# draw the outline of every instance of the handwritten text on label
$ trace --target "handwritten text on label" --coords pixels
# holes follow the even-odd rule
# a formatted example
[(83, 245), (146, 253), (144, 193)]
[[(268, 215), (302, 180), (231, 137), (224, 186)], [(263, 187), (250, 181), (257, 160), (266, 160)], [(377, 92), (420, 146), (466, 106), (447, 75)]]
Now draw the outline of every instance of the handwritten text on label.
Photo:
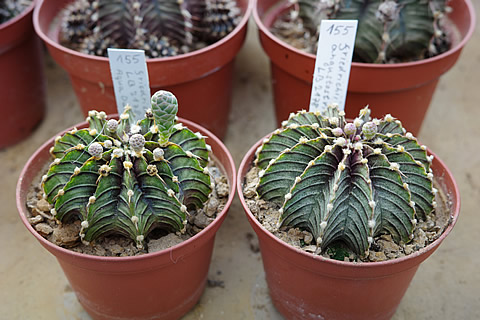
[(139, 120), (144, 116), (145, 112), (150, 106), (150, 91), (148, 75), (144, 51), (143, 50), (121, 49), (115, 49), (109, 48), (108, 53), (112, 78), (114, 87), (117, 109), (119, 114), (123, 112), (125, 105), (131, 105), (135, 120)]
[(356, 20), (323, 20), (320, 27), (320, 34), (315, 65), (309, 111), (323, 111), (330, 103), (337, 103), (342, 111), (344, 109), (354, 45), (358, 21)]

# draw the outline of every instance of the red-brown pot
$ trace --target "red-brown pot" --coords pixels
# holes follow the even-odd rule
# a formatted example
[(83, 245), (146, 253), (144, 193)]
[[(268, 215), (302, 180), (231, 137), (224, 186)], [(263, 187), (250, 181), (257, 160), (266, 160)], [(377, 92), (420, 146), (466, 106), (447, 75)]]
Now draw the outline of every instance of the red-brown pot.
[[(371, 109), (373, 117), (381, 117), (390, 112), (400, 119), (407, 130), (417, 135), (432, 98), (440, 76), (446, 72), (454, 65), (466, 43), (470, 38), (475, 28), (475, 12), (471, 0), (451, 0), (448, 5), (454, 8), (449, 17), (458, 32), (458, 38), (454, 40), (452, 48), (446, 52), (435, 57), (414, 62), (389, 64), (352, 63), (345, 108), (347, 118), (354, 118), (364, 106), (369, 105)], [(259, 29), (259, 35), (262, 46), (271, 61), (271, 71), (276, 117), (279, 127), (281, 121), (288, 118), (289, 113), (308, 108), (309, 105), (315, 60), (315, 55), (305, 53), (285, 43), (272, 34), (269, 29), (279, 14), (286, 11), (289, 2), (285, 0), (255, 0), (253, 16)]]
[(34, 2), (19, 15), (0, 25), (0, 95), (1, 99), (0, 110), (2, 116), (0, 128), (0, 149), (18, 142), (30, 134), (44, 117), (46, 101), (43, 65), (43, 53), (40, 42), (34, 31), (32, 20), (33, 10), (35, 5)]
[[(187, 120), (179, 118), (181, 122), (193, 131), (198, 131), (207, 137), (208, 144), (212, 147), (213, 155), (223, 169), (228, 181), (230, 193), (225, 207), (212, 223), (199, 233), (186, 241), (162, 251), (131, 257), (101, 257), (77, 253), (55, 245), (45, 239), (35, 231), (26, 218), (27, 210), (26, 205), (27, 193), (34, 179), (51, 159), (49, 149), (53, 144), (54, 137), (41, 146), (30, 158), (22, 171), (17, 184), (16, 199), (20, 217), (27, 228), (44, 247), (57, 258), (79, 301), (93, 319), (177, 319), (190, 310), (197, 302), (204, 291), (216, 233), (227, 213), (235, 194), (236, 179), (234, 162), (229, 152), (220, 140), (210, 132), (202, 127)], [(77, 125), (77, 128), (86, 127), (86, 122)]]
[[(209, 46), (193, 52), (173, 57), (147, 59), (147, 65), (151, 90), (152, 94), (160, 89), (171, 91), (177, 98), (181, 107), (178, 114), (182, 117), (187, 118), (203, 126), (222, 139), (226, 132), (232, 97), (232, 86), (234, 59), (244, 42), (247, 29), (247, 24), (253, 5), (251, 0), (237, 0), (243, 16), (238, 26), (224, 38)], [(75, 92), (85, 115), (91, 110), (101, 107), (106, 113), (113, 113), (117, 112), (108, 58), (83, 54), (67, 48), (59, 44), (58, 40), (59, 26), (59, 13), (69, 1), (61, 0), (39, 0), (34, 16), (34, 24), (36, 32), (46, 44), (49, 51), (55, 61), (68, 72)]]
[(238, 169), (237, 190), (248, 219), (258, 237), (269, 292), (275, 306), (287, 319), (344, 319), (369, 320), (390, 319), (395, 312), (413, 277), (420, 264), (432, 254), (453, 228), (458, 218), (460, 207), (460, 197), (458, 188), (450, 171), (440, 159), (435, 156), (432, 167), (451, 203), (451, 223), (437, 240), (421, 250), (404, 257), (382, 262), (364, 262), (356, 263), (339, 261), (309, 254), (285, 243), (266, 230), (251, 212), (246, 204), (243, 194), (243, 185), (246, 174), (251, 167), (256, 150), (262, 143), (263, 138), (248, 151)]

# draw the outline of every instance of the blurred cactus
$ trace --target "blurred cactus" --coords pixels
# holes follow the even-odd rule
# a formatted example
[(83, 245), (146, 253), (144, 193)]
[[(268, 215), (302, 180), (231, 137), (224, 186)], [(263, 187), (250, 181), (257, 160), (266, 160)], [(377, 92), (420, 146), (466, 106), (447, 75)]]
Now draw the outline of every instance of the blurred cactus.
[(152, 58), (170, 56), (188, 52), (210, 44), (222, 38), (236, 26), (240, 18), (240, 11), (234, 0), (150, 0), (146, 1), (132, 0), (76, 0), (66, 8), (64, 12), (61, 30), (62, 43), (83, 53), (106, 56), (107, 47), (139, 49), (145, 50), (147, 57)]
[[(330, 0), (293, 0), (294, 5), (289, 17), (297, 24), (301, 24), (306, 32), (312, 36), (312, 47), (315, 47), (318, 40), (318, 28), (322, 19), (358, 20), (358, 27), (353, 60), (357, 62), (372, 63), (380, 63), (403, 62), (418, 60), (436, 55), (449, 49), (449, 40), (443, 26), (443, 18), (450, 8), (446, 6), (447, 0)], [(280, 37), (283, 31), (279, 30)], [(290, 31), (284, 29), (283, 33)], [(309, 49), (315, 53), (314, 48)]]
[(30, 0), (1, 0), (0, 3), (0, 24), (6, 22), (19, 14), (29, 6), (31, 5), (32, 1)]
[(370, 112), (368, 108), (363, 109), (353, 123), (346, 123), (343, 112), (330, 105), (324, 117), (318, 113), (301, 112), (291, 115), (289, 120), (284, 122), (282, 128), (275, 131), (258, 149), (255, 164), (259, 169), (259, 182), (256, 188), (259, 198), (280, 204), (280, 226), (298, 227), (311, 232), (318, 248), (323, 251), (342, 243), (359, 255), (366, 254), (375, 237), (384, 234), (390, 234), (396, 243), (408, 243), (412, 238), (417, 218), (424, 220), (435, 209), (434, 195), (436, 191), (432, 186), (433, 174), (430, 166), (433, 156), (427, 155), (425, 146), (421, 146), (414, 137), (403, 129), (400, 122), (389, 115), (380, 120), (376, 119), (370, 120)]
[(184, 232), (185, 228), (187, 211), (203, 207), (212, 190), (210, 175), (207, 166), (209, 154), (203, 135), (191, 131), (175, 121), (175, 116), (178, 108), (176, 99), (170, 92), (158, 91), (152, 96), (152, 109), (147, 112), (146, 118), (132, 124), (132, 112), (127, 106), (118, 121), (114, 119), (107, 120), (104, 112), (90, 111), (88, 119), (90, 127), (86, 129), (75, 129), (57, 138), (51, 152), (55, 159), (50, 166), (48, 172), (41, 180), (46, 200), (53, 205), (52, 214), (62, 222), (76, 217), (81, 220), (80, 238), (87, 243), (106, 233), (120, 234), (132, 238), (142, 249), (144, 240), (152, 230), (157, 228), (175, 232)]

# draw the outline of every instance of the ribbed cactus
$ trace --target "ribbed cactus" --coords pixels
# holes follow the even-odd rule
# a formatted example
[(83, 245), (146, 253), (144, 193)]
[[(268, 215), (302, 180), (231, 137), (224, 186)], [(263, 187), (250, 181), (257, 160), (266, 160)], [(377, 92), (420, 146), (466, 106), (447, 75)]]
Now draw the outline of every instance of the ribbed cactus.
[(6, 22), (19, 14), (29, 6), (32, 2), (32, 0), (4, 0), (0, 1), (0, 24)]
[(341, 242), (358, 255), (365, 255), (375, 237), (382, 234), (390, 234), (396, 243), (407, 243), (411, 238), (417, 218), (424, 220), (435, 209), (434, 195), (436, 191), (432, 186), (433, 174), (430, 166), (433, 156), (427, 155), (425, 146), (421, 146), (414, 137), (403, 129), (400, 122), (389, 115), (380, 120), (376, 119), (370, 120), (370, 112), (368, 108), (363, 109), (353, 123), (347, 123), (342, 112), (335, 106), (330, 106), (325, 116), (315, 113), (303, 112), (293, 115), (258, 148), (255, 164), (259, 169), (259, 182), (256, 188), (259, 198), (280, 204), (281, 219), (279, 226), (299, 227), (312, 233), (317, 246), (323, 251)]
[(133, 0), (76, 0), (64, 10), (61, 32), (62, 42), (73, 49), (89, 54), (107, 56), (107, 47), (141, 49), (145, 50), (147, 57), (153, 58), (167, 56), (172, 56), (190, 51), (217, 41), (233, 29), (240, 19), (240, 11), (234, 0), (149, 0), (145, 1)]
[(46, 200), (53, 205), (52, 213), (59, 221), (66, 221), (73, 217), (81, 220), (80, 238), (87, 243), (106, 233), (122, 234), (136, 241), (138, 247), (143, 247), (144, 240), (153, 229), (158, 228), (181, 233), (185, 229), (187, 210), (202, 208), (212, 190), (210, 175), (207, 166), (209, 154), (208, 147), (200, 133), (194, 133), (174, 120), (178, 108), (176, 99), (170, 92), (158, 91), (152, 96), (152, 109), (147, 111), (146, 118), (132, 124), (132, 112), (127, 106), (118, 121), (113, 119), (107, 120), (104, 112), (91, 111), (87, 119), (90, 125), (88, 129), (75, 129), (57, 138), (51, 152), (55, 159), (42, 179), (42, 185)]
[(445, 4), (447, 0), (320, 0), (295, 0), (292, 14), (294, 18), (300, 20), (306, 30), (318, 40), (318, 27), (323, 19), (358, 20), (358, 27), (353, 60), (359, 62), (372, 63), (401, 62), (417, 60), (436, 55), (448, 49), (448, 38), (443, 29), (442, 18), (449, 9)]

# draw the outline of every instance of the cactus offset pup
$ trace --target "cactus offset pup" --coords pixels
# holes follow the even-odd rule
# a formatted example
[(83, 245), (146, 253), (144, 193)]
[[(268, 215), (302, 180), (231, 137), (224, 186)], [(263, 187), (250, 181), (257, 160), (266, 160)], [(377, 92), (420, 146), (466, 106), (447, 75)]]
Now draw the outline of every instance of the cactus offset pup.
[(449, 40), (445, 27), (445, 16), (452, 9), (446, 5), (447, 0), (313, 0), (292, 0), (293, 6), (288, 15), (281, 18), (273, 28), (274, 33), (287, 42), (294, 41), (303, 49), (315, 54), (318, 40), (318, 27), (323, 19), (346, 20), (358, 20), (358, 27), (353, 59), (355, 62), (374, 63), (389, 63), (415, 61), (437, 55), (449, 49)]
[(259, 169), (259, 181), (256, 190), (259, 198), (276, 203), (281, 215), (278, 227), (287, 226), (310, 232), (320, 253), (339, 245), (347, 248), (360, 256), (366, 255), (375, 237), (388, 233), (398, 245), (408, 243), (412, 238), (417, 219), (425, 220), (436, 207), (435, 198), (436, 190), (433, 186), (433, 173), (430, 167), (433, 156), (427, 155), (426, 147), (418, 144), (417, 140), (410, 133), (406, 133), (400, 122), (389, 115), (382, 119), (370, 119), (370, 112), (368, 108), (363, 109), (353, 123), (346, 122), (343, 111), (339, 111), (337, 106), (330, 106), (324, 116), (318, 113), (302, 112), (293, 115), (258, 148), (254, 165)]
[(42, 178), (43, 197), (54, 206), (51, 211), (55, 218), (61, 221), (80, 218), (81, 224), (80, 237), (84, 243), (88, 243), (105, 234), (119, 234), (130, 238), (142, 249), (144, 242), (150, 232), (158, 228), (171, 232), (184, 232), (188, 210), (202, 208), (212, 190), (211, 178), (207, 167), (209, 156), (209, 147), (200, 133), (194, 133), (174, 120), (178, 109), (176, 98), (170, 92), (158, 91), (153, 96), (151, 110), (146, 111), (146, 117), (134, 124), (132, 120), (132, 113), (128, 105), (118, 120), (113, 119), (107, 120), (104, 112), (91, 111), (87, 119), (90, 125), (88, 129), (75, 129), (56, 138), (50, 153), (56, 158), (51, 164), (47, 173)]

